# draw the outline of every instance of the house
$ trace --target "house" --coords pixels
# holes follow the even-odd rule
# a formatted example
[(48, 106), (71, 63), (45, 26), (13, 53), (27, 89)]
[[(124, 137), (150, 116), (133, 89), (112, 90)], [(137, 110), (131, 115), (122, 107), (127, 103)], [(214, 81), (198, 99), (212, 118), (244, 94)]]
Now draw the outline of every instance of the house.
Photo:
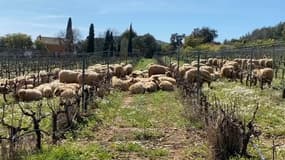
[(68, 42), (65, 38), (49, 37), (44, 37), (40, 35), (37, 37), (37, 41), (41, 43), (48, 53), (57, 54), (65, 54), (63, 53), (67, 52), (67, 47), (68, 43), (66, 42)]

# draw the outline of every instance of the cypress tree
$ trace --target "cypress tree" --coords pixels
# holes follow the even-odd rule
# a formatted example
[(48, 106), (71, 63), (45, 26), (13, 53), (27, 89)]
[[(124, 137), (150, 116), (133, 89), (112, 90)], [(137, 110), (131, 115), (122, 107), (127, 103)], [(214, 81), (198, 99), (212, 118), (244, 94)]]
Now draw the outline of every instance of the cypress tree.
[(128, 56), (131, 56), (132, 52), (132, 39), (134, 35), (133, 34), (132, 24), (131, 23), (129, 31), (128, 44)]
[(110, 47), (110, 56), (113, 57), (114, 43), (113, 33), (111, 31), (109, 39)]
[(95, 37), (94, 39), (95, 35), (94, 30), (94, 26), (95, 25), (91, 24), (89, 30), (89, 34), (87, 38), (87, 52), (89, 53), (93, 53), (94, 51), (94, 43)]
[(108, 56), (108, 52), (110, 39), (110, 32), (108, 29), (105, 36), (105, 39), (103, 51), (103, 56), (106, 57)]
[(71, 17), (69, 17), (67, 26), (66, 31), (67, 48), (67, 50), (70, 52), (74, 50), (72, 48), (73, 44), (73, 35), (72, 26), (72, 22)]

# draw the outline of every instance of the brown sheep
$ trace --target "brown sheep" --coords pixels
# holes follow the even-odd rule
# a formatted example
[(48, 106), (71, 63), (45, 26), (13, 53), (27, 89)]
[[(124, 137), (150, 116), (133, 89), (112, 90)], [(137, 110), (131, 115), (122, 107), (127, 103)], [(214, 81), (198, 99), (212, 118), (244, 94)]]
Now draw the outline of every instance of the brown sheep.
[(59, 81), (62, 83), (78, 83), (78, 78), (77, 78), (79, 74), (79, 72), (77, 72), (69, 70), (61, 70), (59, 73)]
[(49, 98), (53, 96), (53, 91), (50, 85), (48, 84), (43, 84), (39, 86), (35, 88), (35, 89), (39, 90), (42, 94), (43, 97)]
[(210, 66), (202, 66), (199, 68), (206, 70), (210, 73), (214, 73), (214, 69)]
[(123, 67), (124, 73), (124, 75), (129, 75), (133, 72), (133, 68), (132, 64), (128, 64)]
[(123, 80), (120, 79), (115, 76), (113, 76), (111, 81), (112, 85), (113, 88), (120, 89), (122, 91), (128, 91), (129, 87), (134, 83), (134, 80), (133, 79)]
[(182, 78), (183, 78), (186, 72), (191, 69), (194, 69), (195, 67), (188, 65), (190, 66), (186, 65), (183, 65), (183, 66), (179, 68), (179, 77)]
[(19, 100), (26, 101), (34, 101), (41, 100), (42, 98), (42, 94), (39, 90), (35, 89), (20, 89), (17, 93), (17, 94), (19, 98)]
[[(185, 74), (184, 79), (187, 83), (193, 83), (198, 82), (198, 70), (197, 68), (193, 69), (188, 70)], [(199, 70), (200, 71), (199, 76), (200, 74), (200, 82), (203, 82), (201, 83), (200, 84), (202, 87), (204, 81), (205, 82), (207, 82), (209, 87), (210, 87), (211, 81), (212, 81), (212, 77), (210, 73), (206, 70), (202, 69)]]
[[(93, 72), (89, 72), (84, 75), (85, 84), (92, 86), (98, 84), (102, 79), (103, 81), (103, 78), (99, 73)], [(77, 75), (79, 76), (77, 77), (79, 84), (82, 84), (83, 82), (83, 74), (81, 73)]]
[(135, 94), (143, 94), (145, 92), (144, 85), (142, 82), (138, 82), (136, 83), (131, 85), (129, 88), (130, 93)]
[(274, 75), (273, 69), (269, 68), (266, 68), (262, 69), (257, 69), (253, 70), (253, 80), (255, 85), (256, 85), (258, 80), (260, 82), (260, 86), (262, 90), (263, 88), (264, 83), (267, 83), (270, 88), (273, 79), (273, 75)]
[(149, 92), (153, 92), (157, 91), (158, 87), (156, 83), (152, 81), (148, 82), (143, 83), (143, 84), (145, 91)]
[(122, 65), (116, 64), (112, 67), (114, 67), (113, 71), (114, 69), (114, 75), (118, 77), (123, 77), (124, 75), (124, 70)]
[(174, 78), (162, 76), (157, 78), (159, 79), (157, 80), (162, 81), (167, 81), (174, 85), (176, 85), (176, 80)]
[(161, 81), (159, 84), (159, 88), (164, 91), (173, 91), (174, 89), (174, 85), (168, 81)]
[(130, 76), (134, 78), (141, 77), (142, 79), (143, 75), (143, 72), (138, 70), (136, 70), (132, 72)]
[(152, 75), (159, 74), (165, 74), (168, 70), (169, 72), (169, 68), (161, 65), (153, 64), (152, 66), (151, 64), (148, 70), (148, 76), (151, 77)]

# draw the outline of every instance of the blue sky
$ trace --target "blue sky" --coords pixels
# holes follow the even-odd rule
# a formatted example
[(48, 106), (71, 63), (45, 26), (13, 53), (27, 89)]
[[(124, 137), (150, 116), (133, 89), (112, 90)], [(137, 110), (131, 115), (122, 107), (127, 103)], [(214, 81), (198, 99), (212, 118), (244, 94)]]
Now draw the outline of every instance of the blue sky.
[(170, 33), (181, 33), (190, 34), (193, 28), (205, 26), (218, 30), (219, 36), (217, 40), (222, 41), (225, 39), (237, 38), (256, 28), (267, 26), (271, 26), (285, 20), (284, 8), (285, 4), (285, 0), (140, 0), (67, 0), (0, 0), (0, 36), (10, 33), (20, 32), (29, 34), (34, 38), (40, 34), (44, 36), (56, 36), (60, 30), (65, 30), (68, 17), (72, 17), (73, 27), (80, 30), (84, 39), (87, 36), (90, 23), (94, 23), (96, 32), (94, 36), (102, 35), (108, 28), (113, 29), (119, 34), (126, 30), (131, 22), (136, 32), (139, 34), (151, 33), (159, 40), (169, 41)]

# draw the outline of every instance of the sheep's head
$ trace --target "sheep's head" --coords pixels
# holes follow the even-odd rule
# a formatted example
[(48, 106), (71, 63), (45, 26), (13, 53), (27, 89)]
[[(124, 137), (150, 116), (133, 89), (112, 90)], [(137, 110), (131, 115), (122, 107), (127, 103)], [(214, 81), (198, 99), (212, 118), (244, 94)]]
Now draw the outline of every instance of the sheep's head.
[(20, 97), (24, 97), (26, 95), (26, 91), (22, 89), (21, 88), (18, 92), (18, 96)]

